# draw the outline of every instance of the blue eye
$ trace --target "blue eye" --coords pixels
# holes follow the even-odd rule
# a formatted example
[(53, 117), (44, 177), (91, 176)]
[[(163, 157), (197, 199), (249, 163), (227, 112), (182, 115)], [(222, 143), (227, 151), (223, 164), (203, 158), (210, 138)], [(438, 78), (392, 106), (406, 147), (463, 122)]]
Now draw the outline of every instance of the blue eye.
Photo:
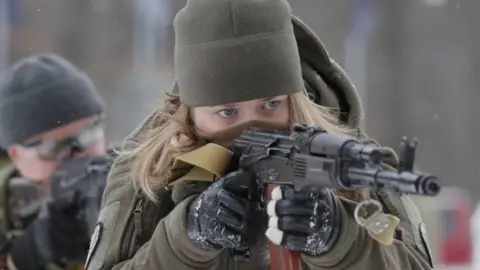
[(271, 101), (264, 103), (262, 106), (263, 109), (268, 110), (275, 110), (273, 109), (277, 108), (281, 101)]
[(232, 108), (227, 108), (229, 109), (224, 109), (218, 112), (218, 114), (222, 117), (227, 118), (235, 115), (236, 114), (236, 110)]

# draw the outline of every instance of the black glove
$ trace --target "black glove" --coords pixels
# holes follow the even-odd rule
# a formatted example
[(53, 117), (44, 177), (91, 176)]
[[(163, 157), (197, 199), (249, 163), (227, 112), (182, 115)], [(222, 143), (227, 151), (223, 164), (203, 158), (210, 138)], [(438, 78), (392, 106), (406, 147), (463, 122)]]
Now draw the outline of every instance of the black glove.
[(205, 249), (212, 250), (218, 250), (222, 248), (228, 248), (239, 249), (247, 247), (255, 243), (258, 238), (262, 235), (266, 228), (267, 218), (265, 211), (260, 204), (259, 191), (256, 185), (256, 181), (252, 174), (244, 171), (236, 171), (216, 181), (212, 184), (196, 199), (192, 203), (189, 209), (187, 223), (187, 231), (189, 237), (193, 243)]
[(80, 221), (78, 217), (78, 206), (71, 202), (78, 201), (78, 197), (73, 200), (62, 200), (46, 203), (42, 207), (38, 217), (27, 229), (24, 235), (14, 240), (10, 254), (13, 262), (18, 270), (45, 269), (46, 264), (56, 264), (62, 266), (69, 262), (84, 262), (86, 257), (86, 252), (88, 245), (88, 237), (86, 232), (85, 223)]
[(313, 256), (319, 255), (328, 251), (332, 248), (335, 243), (339, 233), (340, 227), (340, 214), (333, 194), (328, 188), (315, 193), (297, 192), (291, 186), (283, 185), (275, 188), (272, 192), (272, 199), (267, 206), (267, 212), (269, 216), (269, 227), (266, 234), (270, 241), (285, 248), (296, 251), (300, 251)]

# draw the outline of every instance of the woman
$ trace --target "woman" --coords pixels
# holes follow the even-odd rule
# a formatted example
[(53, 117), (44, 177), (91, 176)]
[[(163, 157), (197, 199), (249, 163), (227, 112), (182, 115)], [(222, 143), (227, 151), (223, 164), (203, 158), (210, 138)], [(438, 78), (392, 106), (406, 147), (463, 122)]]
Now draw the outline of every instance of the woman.
[[(287, 127), (299, 122), (319, 126), (331, 132), (360, 137), (358, 121), (361, 116), (360, 103), (348, 78), (328, 57), (319, 40), (304, 24), (292, 16), (289, 4), (283, 0), (191, 0), (175, 19), (176, 42), (175, 55), (177, 92), (167, 95), (166, 101), (126, 140), (125, 149), (112, 169), (104, 196), (98, 226), (93, 236), (87, 262), (87, 270), (102, 269), (269, 269), (267, 241), (300, 252), (305, 269), (431, 269), (429, 253), (418, 232), (421, 221), (408, 200), (382, 195), (387, 209), (402, 219), (394, 245), (384, 246), (374, 240), (353, 220), (352, 211), (358, 201), (365, 197), (378, 195), (362, 191), (325, 190), (305, 197), (286, 186), (275, 188), (266, 211), (259, 206), (257, 200), (245, 195), (251, 175), (241, 170), (219, 175), (212, 184), (208, 176), (186, 179), (177, 158), (202, 146), (208, 137), (253, 121), (258, 121)], [(310, 100), (309, 96), (322, 105), (340, 108), (331, 114)], [(238, 260), (246, 249), (250, 248), (250, 261)]]

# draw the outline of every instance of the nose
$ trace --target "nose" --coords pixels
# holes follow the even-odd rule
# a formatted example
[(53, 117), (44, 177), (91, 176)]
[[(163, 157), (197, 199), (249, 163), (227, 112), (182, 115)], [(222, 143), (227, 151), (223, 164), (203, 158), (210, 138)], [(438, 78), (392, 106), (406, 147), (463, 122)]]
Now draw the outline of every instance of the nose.
[(272, 116), (259, 112), (259, 111), (252, 108), (252, 109), (246, 111), (243, 115), (242, 122), (271, 122), (275, 119), (272, 119)]

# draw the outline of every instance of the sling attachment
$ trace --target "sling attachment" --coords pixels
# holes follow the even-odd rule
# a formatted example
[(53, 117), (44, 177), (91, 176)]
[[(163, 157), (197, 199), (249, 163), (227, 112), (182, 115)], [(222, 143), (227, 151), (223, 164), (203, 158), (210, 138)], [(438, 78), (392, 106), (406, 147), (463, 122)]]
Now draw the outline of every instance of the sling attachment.
[(377, 241), (382, 244), (387, 245), (392, 245), (396, 228), (401, 220), (397, 217), (389, 214), (384, 214), (382, 205), (376, 200), (370, 199), (361, 202), (357, 205), (354, 211), (354, 217), (356, 221), (360, 226), (365, 228), (370, 236)]

